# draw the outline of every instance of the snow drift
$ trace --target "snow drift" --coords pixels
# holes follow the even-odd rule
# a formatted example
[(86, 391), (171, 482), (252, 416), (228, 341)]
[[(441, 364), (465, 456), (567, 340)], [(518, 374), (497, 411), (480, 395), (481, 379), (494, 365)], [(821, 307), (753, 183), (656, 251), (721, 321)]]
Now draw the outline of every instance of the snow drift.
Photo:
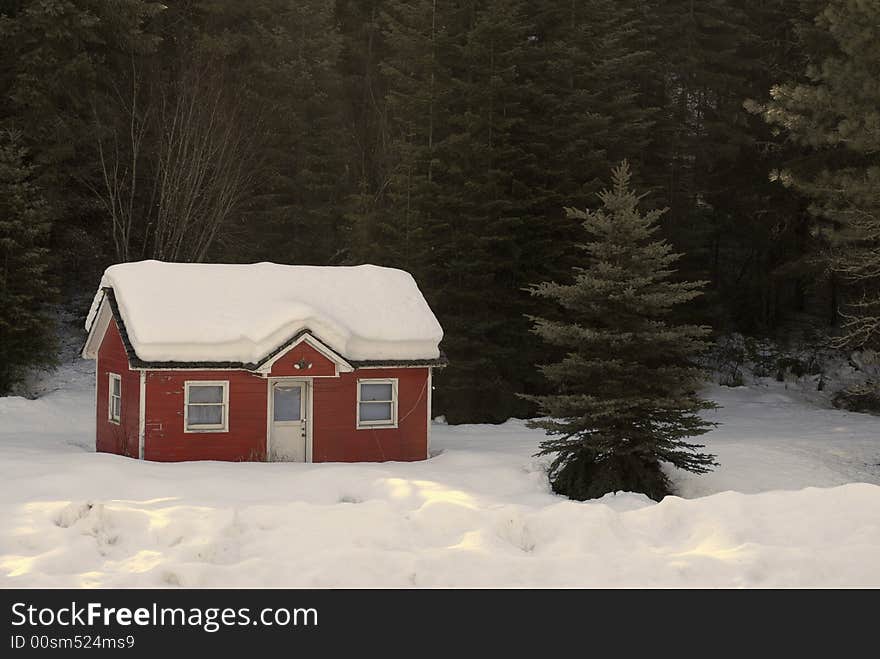
[(105, 271), (85, 325), (89, 331), (103, 295), (101, 287), (113, 288), (119, 310), (137, 357), (145, 361), (219, 361), (256, 363), (304, 328), (311, 330), (320, 340), (349, 360), (405, 360), (438, 358), (442, 330), (411, 275), (400, 270), (369, 265), (344, 267), (296, 266), (262, 263), (245, 265), (172, 263), (146, 261), (113, 265)]

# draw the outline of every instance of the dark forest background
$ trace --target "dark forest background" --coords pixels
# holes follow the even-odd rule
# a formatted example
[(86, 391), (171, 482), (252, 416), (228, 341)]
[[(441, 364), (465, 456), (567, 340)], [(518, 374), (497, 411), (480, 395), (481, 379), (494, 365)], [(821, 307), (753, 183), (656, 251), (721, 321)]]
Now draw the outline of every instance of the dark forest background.
[(40, 309), (47, 302), (88, 297), (108, 263), (147, 258), (189, 261), (349, 264), (368, 262), (412, 271), (444, 328), (450, 366), (437, 377), (434, 407), (451, 421), (496, 421), (533, 413), (532, 404), (515, 393), (541, 394), (546, 386), (536, 366), (552, 357), (530, 331), (528, 315), (549, 313), (524, 288), (538, 281), (569, 279), (582, 226), (563, 209), (594, 207), (614, 165), (627, 158), (648, 207), (668, 207), (661, 231), (683, 257), (679, 277), (707, 281), (706, 294), (689, 309), (691, 321), (712, 325), (716, 332), (806, 340), (835, 329), (842, 294), (807, 196), (774, 180), (770, 173), (787, 168), (820, 169), (839, 155), (800, 144), (767, 122), (758, 107), (777, 83), (802, 80), (807, 70), (833, 52), (836, 44), (814, 22), (827, 0), (170, 0), (0, 0), (0, 170), (6, 263), (0, 329), (6, 333), (0, 389), (8, 390), (26, 367), (51, 355), (51, 327)]

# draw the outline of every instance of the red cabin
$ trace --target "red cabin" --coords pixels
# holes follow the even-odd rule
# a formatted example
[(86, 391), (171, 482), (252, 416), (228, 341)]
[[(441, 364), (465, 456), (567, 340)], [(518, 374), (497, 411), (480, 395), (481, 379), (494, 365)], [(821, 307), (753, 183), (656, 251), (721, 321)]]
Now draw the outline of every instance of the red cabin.
[(96, 360), (96, 450), (152, 460), (298, 461), (302, 462), (407, 461), (426, 459), (429, 451), (431, 410), (432, 370), (446, 363), (438, 348), (443, 332), (412, 277), (403, 271), (367, 265), (350, 267), (289, 266), (265, 263), (247, 265), (187, 264), (148, 261), (110, 266), (105, 273), (86, 322), (88, 335), (82, 357)]

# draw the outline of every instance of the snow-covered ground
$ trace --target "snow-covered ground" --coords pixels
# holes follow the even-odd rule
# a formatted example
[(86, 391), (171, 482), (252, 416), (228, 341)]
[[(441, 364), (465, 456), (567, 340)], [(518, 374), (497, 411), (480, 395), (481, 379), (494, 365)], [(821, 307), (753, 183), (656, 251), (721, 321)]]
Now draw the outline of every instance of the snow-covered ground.
[(326, 586), (375, 587), (492, 586), (880, 586), (880, 418), (814, 407), (776, 383), (732, 389), (714, 388), (708, 394), (725, 407), (711, 416), (724, 425), (704, 438), (722, 465), (711, 475), (672, 474), (682, 497), (669, 497), (659, 504), (637, 495), (623, 494), (584, 504), (550, 494), (542, 460), (532, 457), (542, 436), (514, 420), (498, 426), (434, 426), (431, 459), (425, 462), (372, 464), (149, 463), (93, 452), (92, 391), (88, 362), (61, 370), (57, 389), (36, 400), (0, 398), (0, 586)]

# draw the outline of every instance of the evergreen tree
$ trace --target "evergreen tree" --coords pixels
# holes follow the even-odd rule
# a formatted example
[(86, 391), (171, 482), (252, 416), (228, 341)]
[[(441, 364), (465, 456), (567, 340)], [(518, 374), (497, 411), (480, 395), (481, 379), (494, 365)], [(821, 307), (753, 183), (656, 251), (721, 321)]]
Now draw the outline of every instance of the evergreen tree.
[(708, 280), (706, 295), (698, 302), (699, 312), (727, 331), (770, 332), (806, 309), (808, 283), (821, 281), (802, 259), (808, 247), (804, 204), (792, 193), (769, 183), (766, 173), (774, 159), (792, 157), (790, 150), (742, 106), (746, 98), (763, 96), (775, 80), (804, 57), (793, 28), (801, 3), (797, 0), (768, 0), (758, 3), (748, 0), (648, 0), (642, 3), (647, 27), (644, 47), (653, 52), (653, 72), (645, 81), (646, 97), (659, 108), (654, 138), (638, 171), (651, 193), (651, 204), (670, 207), (663, 234), (686, 253), (679, 266), (689, 277)]
[(336, 15), (341, 35), (339, 66), (343, 86), (342, 105), (342, 119), (347, 138), (347, 162), (345, 168), (348, 195), (345, 206), (345, 231), (342, 249), (344, 262), (390, 264), (399, 253), (396, 245), (389, 249), (385, 240), (388, 236), (384, 222), (389, 165), (393, 158), (383, 82), (379, 69), (383, 62), (383, 30), (387, 29), (382, 10), (387, 0), (336, 0)]
[(387, 0), (379, 13), (383, 48), (390, 54), (378, 64), (378, 72), (384, 94), (381, 107), (385, 128), (384, 159), (375, 207), (382, 210), (369, 217), (369, 243), (353, 246), (356, 253), (367, 254), (373, 260), (423, 274), (426, 237), (423, 232), (430, 221), (434, 206), (432, 194), (435, 145), (443, 131), (444, 105), (449, 88), (444, 49), (446, 44), (445, 28), (449, 9), (435, 0), (405, 1)]
[[(641, 80), (650, 76), (653, 55), (644, 45), (645, 24), (637, 2), (545, 0), (528, 4), (528, 48), (518, 65), (522, 70), (519, 94), (527, 112), (514, 127), (512, 140), (523, 148), (521, 157), (504, 165), (513, 169), (520, 222), (501, 234), (512, 238), (508, 252), (498, 266), (508, 290), (500, 301), (499, 316), (506, 318), (501, 345), (507, 347), (499, 361), (501, 373), (515, 391), (537, 394), (547, 392), (547, 383), (533, 366), (553, 358), (546, 345), (531, 338), (526, 315), (537, 313), (539, 301), (522, 292), (527, 283), (538, 281), (567, 281), (577, 258), (570, 246), (583, 238), (580, 222), (565, 215), (564, 206), (584, 207), (601, 189), (601, 182), (613, 165), (623, 159), (640, 162), (651, 145), (657, 111), (642, 92)], [(512, 410), (517, 415), (531, 416), (536, 410), (531, 406)], [(518, 315), (522, 322), (511, 320)]]
[(382, 13), (384, 47), (388, 51), (379, 67), (384, 85), (388, 151), (381, 185), (382, 213), (373, 220), (374, 233), (386, 242), (379, 251), (389, 265), (411, 268), (446, 331), (444, 346), (451, 364), (439, 377), (434, 407), (453, 421), (503, 420), (516, 413), (514, 369), (530, 361), (520, 352), (527, 339), (527, 326), (511, 319), (510, 307), (527, 281), (518, 267), (529, 250), (537, 250), (525, 234), (527, 188), (521, 177), (528, 147), (517, 130), (525, 122), (524, 96), (530, 93), (522, 74), (528, 54), (530, 29), (521, 0), (481, 0), (453, 5), (425, 0), (415, 5), (389, 0)]
[(554, 455), (550, 473), (554, 491), (582, 501), (620, 490), (641, 492), (659, 501), (670, 491), (670, 484), (660, 465), (664, 462), (695, 473), (705, 473), (714, 465), (713, 456), (697, 452), (703, 446), (686, 443), (685, 438), (705, 433), (715, 425), (702, 419), (698, 413), (716, 406), (694, 393), (702, 377), (694, 358), (706, 348), (707, 327), (676, 323), (672, 314), (674, 308), (697, 297), (704, 282), (674, 282), (672, 265), (679, 259), (667, 242), (654, 238), (662, 210), (641, 214), (638, 208), (640, 197), (630, 190), (630, 168), (625, 162), (613, 170), (613, 187), (599, 194), (603, 207), (596, 211), (568, 210), (569, 215), (582, 221), (589, 240), (580, 247), (586, 255), (586, 267), (575, 267), (573, 284), (543, 283), (530, 287), (531, 294), (555, 302), (565, 311), (558, 319), (534, 318), (534, 332), (543, 340), (567, 353), (560, 361), (540, 368), (556, 391), (553, 395), (531, 396), (548, 418), (532, 421), (529, 426), (544, 429), (550, 437), (542, 443), (539, 455)]
[(527, 327), (512, 310), (521, 305), (521, 289), (528, 281), (522, 268), (530, 250), (539, 251), (542, 246), (529, 240), (527, 185), (522, 177), (531, 146), (520, 138), (520, 128), (527, 118), (527, 100), (532, 91), (522, 73), (529, 54), (530, 24), (521, 0), (487, 0), (465, 3), (454, 18), (457, 39), (449, 50), (453, 72), (446, 123), (447, 133), (434, 148), (441, 165), (434, 170), (434, 210), (426, 234), (435, 248), (428, 256), (436, 275), (429, 277), (433, 289), (428, 301), (438, 305), (440, 321), (448, 325), (450, 365), (438, 379), (437, 405), (451, 421), (480, 420), (498, 422), (527, 411), (518, 407), (515, 392), (521, 388), (517, 371), (521, 364), (531, 362), (526, 353)]
[(658, 108), (652, 106), (640, 88), (642, 79), (654, 76), (652, 65), (655, 54), (645, 47), (646, 24), (637, 3), (606, 0), (575, 2), (564, 0), (543, 0), (535, 10), (534, 51), (526, 63), (529, 81), (534, 87), (532, 114), (527, 124), (535, 155), (531, 176), (544, 186), (533, 185), (533, 198), (541, 205), (540, 216), (558, 212), (564, 204), (583, 206), (601, 189), (601, 182), (610, 168), (624, 158), (638, 163), (651, 143)]
[(53, 328), (44, 311), (46, 302), (50, 300), (53, 292), (48, 282), (48, 249), (45, 247), (50, 229), (48, 206), (33, 181), (34, 168), (26, 164), (20, 134), (7, 130), (0, 130), (0, 395), (7, 395), (11, 388), (21, 380), (30, 366), (53, 363)]
[(782, 84), (772, 89), (772, 101), (763, 109), (765, 119), (772, 125), (779, 127), (795, 142), (806, 147), (822, 158), (808, 158), (779, 175), (781, 179), (806, 195), (812, 201), (811, 212), (830, 226), (830, 231), (820, 230), (830, 242), (830, 267), (849, 287), (847, 303), (841, 312), (844, 317), (842, 343), (855, 347), (880, 347), (880, 202), (880, 85), (880, 3), (855, 0), (831, 0), (806, 36), (828, 51), (807, 69), (805, 81)]
[(447, 332), (444, 347), (451, 365), (439, 376), (435, 407), (453, 421), (497, 421), (533, 413), (533, 406), (515, 397), (515, 392), (540, 393), (546, 386), (532, 365), (548, 358), (546, 347), (530, 338), (526, 315), (536, 311), (536, 303), (523, 289), (529, 282), (564, 278), (572, 264), (567, 246), (580, 235), (580, 224), (562, 214), (564, 203), (582, 204), (598, 190), (601, 174), (624, 156), (638, 157), (650, 140), (652, 109), (641, 107), (638, 89), (649, 55), (638, 46), (639, 13), (606, 0), (574, 3), (564, 0), (525, 3), (520, 0), (479, 0), (458, 4), (385, 0), (381, 12), (383, 58), (378, 67), (381, 76), (386, 149), (383, 175), (356, 198), (363, 245), (352, 249), (414, 272)]
[(112, 3), (89, 0), (48, 0), (42, 1), (0, 0), (0, 126), (20, 133), (21, 145), (27, 149), (35, 180), (49, 206), (53, 220), (49, 245), (55, 255), (52, 266), (65, 275), (59, 280), (67, 290), (92, 286), (110, 258), (106, 218), (83, 181), (96, 170), (94, 109), (107, 107), (113, 84), (131, 68), (132, 59), (154, 50), (160, 39), (148, 29), (151, 22), (166, 10), (162, 3), (148, 0), (116, 0)]
[[(239, 239), (246, 238), (259, 253), (259, 257), (281, 262), (323, 265), (340, 262), (344, 251), (344, 203), (348, 195), (346, 165), (348, 138), (342, 124), (341, 102), (342, 96), (339, 62), (342, 43), (334, 14), (334, 3), (329, 0), (263, 0), (247, 3), (252, 23), (245, 33), (246, 47), (234, 55), (245, 64), (240, 69), (245, 87), (251, 95), (265, 130), (264, 180), (256, 191), (253, 222), (247, 222)], [(262, 233), (260, 240), (253, 241), (254, 228)], [(233, 253), (240, 250), (239, 244), (231, 243)]]
[(347, 195), (345, 164), (347, 138), (342, 128), (340, 58), (341, 38), (335, 22), (335, 4), (330, 0), (255, 0), (245, 3), (232, 0), (201, 0), (197, 2), (174, 2), (166, 18), (165, 45), (158, 65), (171, 71), (194, 50), (223, 73), (224, 91), (241, 105), (246, 117), (249, 149), (258, 153), (254, 167), (259, 172), (247, 203), (241, 206), (219, 234), (213, 257), (231, 261), (265, 259), (286, 263), (325, 264), (339, 261), (343, 239), (343, 203)]

